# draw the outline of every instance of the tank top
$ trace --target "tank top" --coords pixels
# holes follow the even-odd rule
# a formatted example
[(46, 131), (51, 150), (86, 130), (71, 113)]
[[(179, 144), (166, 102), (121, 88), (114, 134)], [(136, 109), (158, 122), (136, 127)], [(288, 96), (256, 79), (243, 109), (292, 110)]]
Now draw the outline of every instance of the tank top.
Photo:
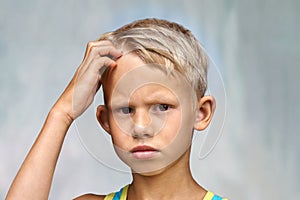
[[(104, 199), (105, 200), (126, 200), (127, 196), (128, 189), (129, 185), (127, 185), (121, 189), (117, 192), (114, 192), (107, 195)], [(212, 192), (208, 191), (203, 199), (204, 200), (229, 200), (225, 198), (222, 198), (216, 195)]]

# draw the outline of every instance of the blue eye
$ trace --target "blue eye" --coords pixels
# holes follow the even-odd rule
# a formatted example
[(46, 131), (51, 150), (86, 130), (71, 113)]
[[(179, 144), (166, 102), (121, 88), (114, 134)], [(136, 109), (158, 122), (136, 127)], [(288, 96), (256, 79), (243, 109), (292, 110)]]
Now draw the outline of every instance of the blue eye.
[(129, 107), (122, 107), (124, 108), (120, 108), (120, 111), (124, 114), (129, 114), (133, 112), (133, 109)]
[(166, 104), (159, 104), (158, 107), (159, 110), (162, 111), (167, 111), (168, 110), (170, 106)]

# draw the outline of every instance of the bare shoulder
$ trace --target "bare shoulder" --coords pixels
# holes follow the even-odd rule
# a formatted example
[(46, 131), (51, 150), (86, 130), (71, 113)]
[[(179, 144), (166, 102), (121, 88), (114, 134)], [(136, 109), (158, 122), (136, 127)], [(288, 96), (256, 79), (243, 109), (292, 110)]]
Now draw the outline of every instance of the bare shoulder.
[(85, 195), (82, 195), (78, 197), (77, 197), (73, 200), (104, 200), (105, 196), (103, 195), (88, 194), (83, 194)]

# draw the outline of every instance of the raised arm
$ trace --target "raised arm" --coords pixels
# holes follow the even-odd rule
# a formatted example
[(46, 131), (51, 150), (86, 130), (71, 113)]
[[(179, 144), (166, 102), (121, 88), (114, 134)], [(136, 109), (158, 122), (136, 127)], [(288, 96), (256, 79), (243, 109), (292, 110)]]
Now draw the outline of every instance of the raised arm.
[(88, 43), (85, 56), (81, 65), (80, 65), (71, 81), (65, 90), (50, 111), (42, 128), (37, 138), (17, 174), (8, 192), (6, 199), (9, 200), (16, 199), (29, 200), (39, 200), (48, 199), (53, 176), (57, 162), (65, 136), (72, 122), (85, 111), (92, 102), (96, 93), (101, 85), (101, 76), (100, 72), (103, 67), (115, 67), (116, 65), (115, 59), (119, 58), (122, 54), (119, 50), (115, 49), (109, 41), (97, 41)]

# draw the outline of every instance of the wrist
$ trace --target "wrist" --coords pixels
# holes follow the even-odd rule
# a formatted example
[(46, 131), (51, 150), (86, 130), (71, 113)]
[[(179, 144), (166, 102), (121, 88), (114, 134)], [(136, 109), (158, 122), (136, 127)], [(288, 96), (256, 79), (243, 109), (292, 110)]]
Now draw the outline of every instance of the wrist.
[(65, 125), (70, 126), (74, 120), (72, 116), (67, 112), (63, 109), (56, 105), (54, 105), (50, 111), (48, 115), (48, 119), (56, 121), (58, 120), (64, 123)]

